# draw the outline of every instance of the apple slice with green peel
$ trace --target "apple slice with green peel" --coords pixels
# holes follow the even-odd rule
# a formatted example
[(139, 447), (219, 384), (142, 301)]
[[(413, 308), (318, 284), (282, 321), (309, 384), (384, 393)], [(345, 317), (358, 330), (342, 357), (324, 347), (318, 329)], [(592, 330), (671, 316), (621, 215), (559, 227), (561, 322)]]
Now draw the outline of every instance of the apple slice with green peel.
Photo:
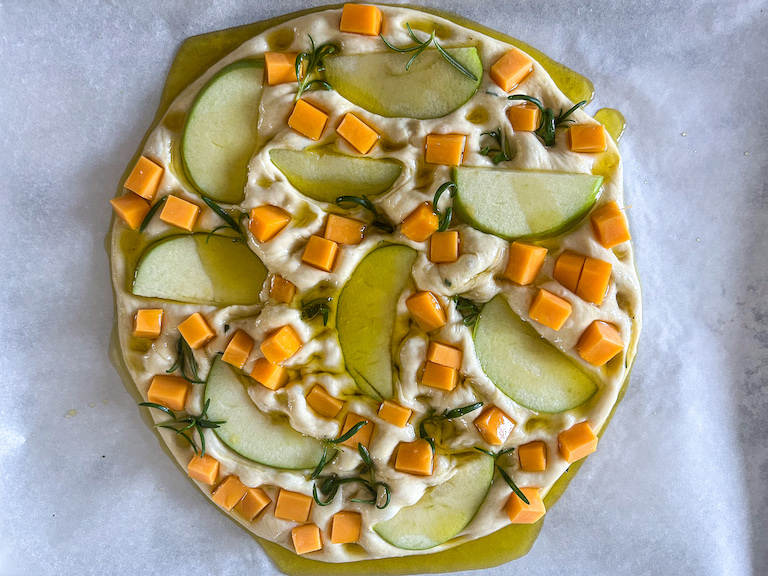
[(454, 180), (458, 188), (454, 203), (454, 209), (459, 217), (478, 229), (506, 239), (535, 238), (555, 235), (574, 225), (584, 217), (595, 202), (603, 180), (602, 176), (583, 174), (461, 167), (454, 169)]
[(138, 264), (132, 290), (135, 295), (183, 302), (223, 306), (256, 304), (260, 302), (260, 292), (267, 275), (267, 270), (261, 261), (247, 246), (243, 241), (224, 236), (200, 233), (189, 235), (175, 235), (156, 242), (148, 247)]
[(205, 402), (210, 401), (207, 414), (209, 421), (225, 421), (214, 432), (224, 444), (243, 457), (270, 467), (293, 470), (314, 468), (322, 458), (324, 447), (320, 440), (304, 435), (292, 428), (287, 416), (264, 413), (255, 405), (247, 393), (248, 381), (247, 377), (225, 362), (217, 355), (212, 364), (205, 388)]
[(483, 74), (483, 67), (475, 47), (464, 47), (445, 50), (478, 79), (473, 80), (455, 68), (435, 49), (427, 49), (415, 59), (407, 71), (405, 66), (413, 54), (392, 52), (334, 56), (324, 58), (326, 79), (336, 91), (349, 101), (373, 113), (388, 117), (403, 117), (421, 119), (442, 117), (458, 109), (472, 97), (478, 88)]
[(497, 295), (483, 307), (474, 329), (475, 349), (482, 369), (495, 385), (505, 394), (519, 404), (537, 412), (556, 413), (577, 407), (592, 397), (597, 389), (596, 382), (574, 362), (544, 339), (512, 311), (501, 295)]
[(448, 481), (428, 489), (420, 500), (411, 506), (403, 508), (392, 518), (374, 525), (373, 529), (386, 541), (396, 547), (409, 550), (424, 550), (443, 544), (460, 533), (471, 521), (481, 506), (490, 488), (493, 479), (495, 466), (494, 458), (486, 454), (477, 453), (466, 455), (456, 456), (456, 469), (454, 474)]
[(184, 169), (190, 181), (202, 194), (219, 202), (234, 204), (243, 201), (249, 162), (256, 148), (258, 109), (262, 90), (263, 60), (242, 60), (226, 67), (215, 75), (201, 90), (191, 108), (182, 134), (181, 153)]
[(336, 325), (340, 344), (347, 370), (363, 393), (377, 400), (392, 398), (394, 394), (394, 383), (392, 353), (397, 302), (407, 285), (417, 254), (416, 250), (406, 246), (390, 245), (373, 250), (360, 262), (341, 292), (338, 302)]
[(271, 160), (297, 190), (306, 196), (322, 202), (334, 203), (336, 198), (342, 195), (364, 195), (370, 198), (389, 190), (400, 175), (402, 167), (397, 161), (354, 157), (317, 150), (298, 151), (285, 149), (274, 149), (269, 152)]

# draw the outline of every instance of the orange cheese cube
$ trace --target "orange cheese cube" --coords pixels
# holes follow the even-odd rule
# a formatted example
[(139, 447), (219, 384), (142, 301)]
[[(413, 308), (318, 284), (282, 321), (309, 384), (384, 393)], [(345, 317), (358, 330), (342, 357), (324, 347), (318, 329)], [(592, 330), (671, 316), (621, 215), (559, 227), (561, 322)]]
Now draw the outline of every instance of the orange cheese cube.
[(366, 226), (364, 222), (330, 213), (327, 218), (324, 236), (325, 239), (330, 240), (339, 244), (356, 245), (362, 241)]
[(319, 527), (314, 524), (307, 524), (293, 528), (291, 534), (296, 554), (300, 555), (322, 550), (322, 544), (321, 535)]
[(502, 277), (521, 285), (527, 285), (533, 283), (535, 279), (542, 267), (547, 253), (547, 249), (542, 247), (515, 241), (511, 244), (508, 262), (504, 271)]
[(273, 364), (264, 358), (259, 358), (256, 362), (250, 376), (259, 383), (273, 391), (283, 387), (287, 383), (288, 377), (287, 371), (283, 367), (278, 364)]
[(290, 215), (279, 207), (268, 205), (264, 205), (252, 209), (250, 213), (249, 225), (249, 229), (258, 242), (268, 242), (287, 226), (291, 219)]
[(624, 344), (620, 335), (616, 329), (608, 323), (596, 320), (592, 322), (582, 335), (578, 343), (577, 348), (580, 355), (584, 360), (596, 366), (602, 366), (623, 350)]
[(611, 275), (612, 267), (609, 263), (596, 259), (588, 257), (585, 261), (578, 283), (576, 291), (576, 295), (589, 302), (601, 305), (607, 290)]
[(154, 199), (156, 193), (164, 172), (163, 168), (142, 155), (126, 180), (124, 187), (139, 196), (150, 202)]
[(247, 487), (235, 475), (231, 475), (226, 477), (212, 493), (212, 500), (221, 507), (230, 512), (234, 507), (245, 495), (247, 491)]
[(452, 391), (456, 386), (458, 382), (458, 371), (454, 368), (439, 365), (433, 362), (427, 361), (422, 374), (421, 383), (424, 385), (448, 391)]
[(280, 302), (287, 303), (291, 303), (296, 293), (296, 287), (294, 284), (280, 276), (275, 275), (271, 278), (270, 287), (270, 297)]
[(503, 91), (508, 92), (520, 84), (533, 70), (533, 60), (523, 52), (516, 48), (512, 48), (494, 63), (490, 72), (491, 77)]
[(292, 357), (302, 346), (302, 341), (292, 326), (286, 325), (271, 333), (261, 344), (260, 349), (266, 360), (273, 364), (278, 364)]
[(133, 336), (139, 338), (149, 338), (153, 339), (160, 336), (162, 325), (163, 309), (139, 309), (134, 317)]
[(311, 389), (306, 398), (307, 404), (316, 412), (320, 415), (329, 418), (335, 418), (344, 406), (344, 402), (330, 395), (323, 386), (317, 384)]
[(568, 301), (544, 289), (540, 289), (533, 301), (529, 309), (529, 316), (534, 320), (558, 332), (572, 312), (572, 306)]
[(460, 349), (438, 342), (432, 341), (429, 345), (426, 358), (429, 361), (439, 365), (454, 368), (458, 370), (462, 365), (463, 353)]
[(512, 524), (532, 524), (536, 522), (545, 515), (546, 510), (538, 489), (536, 488), (525, 487), (520, 489), (529, 501), (528, 505), (513, 492), (510, 496), (505, 507), (505, 510)]
[(412, 414), (412, 410), (404, 407), (390, 400), (385, 400), (380, 406), (378, 410), (378, 416), (382, 419), (398, 427), (403, 428), (408, 422)]
[(541, 112), (538, 107), (531, 103), (527, 102), (523, 104), (511, 107), (508, 111), (508, 117), (514, 131), (523, 131), (532, 132), (539, 128)]
[(555, 264), (553, 274), (554, 279), (556, 280), (566, 288), (572, 292), (576, 292), (578, 284), (586, 258), (585, 256), (569, 251), (564, 251), (558, 258)]
[(430, 239), (430, 249), (429, 258), (432, 263), (451, 263), (458, 260), (459, 252), (459, 238), (458, 231), (447, 231), (443, 232), (435, 232)]
[(584, 421), (562, 432), (558, 436), (558, 445), (560, 453), (568, 463), (572, 463), (583, 458), (596, 451), (598, 439), (588, 422)]
[(542, 441), (534, 441), (529, 443), (519, 446), (517, 450), (521, 469), (528, 472), (541, 472), (546, 470), (547, 466), (547, 451), (546, 444)]
[(309, 265), (324, 271), (329, 272), (333, 269), (339, 250), (339, 245), (335, 242), (319, 236), (312, 235), (309, 240), (302, 255), (302, 261)]
[(331, 522), (331, 542), (335, 544), (354, 543), (360, 538), (362, 519), (359, 513), (348, 511), (341, 511), (333, 515)]
[(178, 329), (181, 335), (187, 343), (193, 349), (197, 349), (203, 346), (213, 338), (215, 334), (204, 318), (201, 313), (197, 312), (188, 317), (188, 318), (178, 325)]
[(244, 496), (234, 508), (241, 516), (252, 522), (266, 507), (272, 501), (262, 488), (252, 488), (248, 487)]
[(494, 406), (484, 411), (475, 419), (474, 424), (477, 429), (488, 443), (494, 445), (503, 445), (515, 427), (516, 423), (497, 407)]
[(150, 204), (134, 193), (130, 192), (117, 198), (111, 199), (110, 202), (116, 215), (131, 229), (135, 230), (139, 228), (150, 209)]
[(610, 249), (617, 245), (627, 241), (631, 239), (626, 218), (618, 206), (615, 201), (611, 201), (593, 212), (590, 217), (594, 233), (599, 243), (606, 249)]
[(340, 31), (345, 32), (376, 36), (380, 35), (382, 20), (382, 14), (380, 9), (375, 6), (355, 4), (345, 4), (343, 8), (340, 24)]
[(147, 393), (148, 401), (162, 405), (172, 410), (180, 411), (185, 409), (186, 401), (191, 385), (185, 379), (178, 377), (166, 375), (157, 375), (153, 377)]
[(367, 154), (374, 146), (380, 137), (379, 133), (352, 113), (347, 113), (342, 120), (336, 130), (339, 135), (361, 154)]
[(395, 463), (395, 469), (399, 471), (416, 475), (427, 476), (432, 474), (434, 455), (432, 448), (428, 441), (424, 439), (417, 439), (416, 441), (408, 443), (402, 442), (398, 445)]
[(284, 83), (297, 82), (295, 68), (295, 64), (298, 53), (290, 53), (264, 52), (267, 83), (272, 86)]
[(308, 521), (310, 514), (313, 499), (309, 496), (299, 493), (289, 491), (281, 488), (278, 495), (274, 515), (277, 518), (303, 523)]
[(425, 202), (421, 204), (408, 216), (403, 221), (401, 227), (401, 231), (406, 237), (415, 242), (423, 242), (439, 229), (439, 220), (437, 216), (434, 212), (430, 203)]
[(242, 369), (248, 358), (254, 346), (254, 340), (244, 330), (238, 329), (227, 346), (222, 357), (222, 360), (238, 368)]
[(405, 301), (408, 309), (421, 329), (426, 333), (446, 325), (446, 315), (439, 301), (434, 294), (428, 291), (421, 291), (413, 294)]
[(291, 114), (288, 120), (288, 125), (297, 132), (313, 140), (317, 140), (321, 137), (329, 118), (327, 114), (302, 99), (297, 101)]
[(456, 134), (429, 134), (426, 138), (425, 162), (429, 164), (456, 166), (462, 164), (464, 150), (466, 139), (466, 135)]
[(360, 430), (342, 444), (351, 448), (357, 449), (358, 443), (362, 444), (367, 448), (369, 445), (371, 437), (375, 427), (374, 423), (369, 419), (351, 412), (346, 416), (342, 430), (342, 436), (357, 424), (363, 421), (367, 421), (368, 423), (361, 427)]
[(211, 485), (215, 484), (219, 469), (219, 462), (208, 454), (201, 456), (195, 454), (188, 464), (187, 470), (189, 477), (206, 484)]
[(198, 205), (169, 194), (158, 218), (168, 224), (182, 229), (188, 231), (192, 231), (201, 211)]
[(591, 153), (603, 152), (607, 150), (607, 140), (604, 126), (600, 125), (573, 125), (568, 129), (567, 138), (568, 147), (572, 152)]

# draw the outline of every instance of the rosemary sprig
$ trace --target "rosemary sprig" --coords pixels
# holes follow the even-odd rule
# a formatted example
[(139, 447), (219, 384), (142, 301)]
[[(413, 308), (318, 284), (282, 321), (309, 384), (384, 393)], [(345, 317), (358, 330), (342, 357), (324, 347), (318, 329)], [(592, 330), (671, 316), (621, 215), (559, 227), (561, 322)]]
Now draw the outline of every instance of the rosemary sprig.
[(383, 34), (378, 35), (388, 48), (399, 53), (416, 52), (409, 60), (406, 65), (406, 70), (408, 70), (417, 57), (426, 50), (429, 45), (433, 43), (438, 51), (446, 61), (464, 75), (475, 81), (479, 80), (475, 75), (454, 58), (439, 44), (435, 38), (435, 31), (433, 30), (430, 36), (426, 40), (422, 41), (417, 38), (411, 28), (409, 23), (405, 23), (408, 34), (416, 44), (413, 46), (400, 48), (395, 46), (385, 39)]
[[(204, 428), (215, 429), (226, 422), (209, 420), (206, 415), (210, 402), (209, 398), (205, 403), (202, 412), (198, 415), (187, 414), (185, 417), (177, 417), (173, 411), (164, 405), (148, 402), (143, 402), (138, 405), (159, 410), (169, 415), (171, 419), (154, 425), (155, 428), (163, 428), (172, 430), (177, 434), (185, 438), (192, 447), (195, 453), (201, 457), (205, 455), (205, 440), (203, 432)], [(193, 437), (186, 432), (194, 428), (197, 431), (200, 439), (200, 447), (199, 451), (196, 443)]]
[(311, 473), (310, 478), (314, 479), (319, 477), (327, 463), (328, 459), (328, 452), (330, 447), (345, 442), (351, 438), (364, 426), (369, 422), (364, 420), (357, 423), (345, 433), (335, 439), (323, 439), (324, 449), (320, 461), (314, 471)]
[(343, 203), (353, 203), (358, 205), (372, 213), (374, 219), (371, 225), (381, 230), (386, 233), (393, 233), (395, 228), (394, 226), (385, 215), (380, 213), (370, 199), (363, 195), (362, 197), (354, 196), (340, 196), (336, 198), (336, 204), (340, 205)]
[(503, 129), (500, 127), (493, 131), (485, 132), (481, 133), (481, 136), (486, 135), (491, 136), (498, 144), (500, 148), (492, 148), (488, 146), (485, 147), (480, 150), (480, 154), (490, 157), (494, 165), (498, 164), (503, 161), (510, 161), (512, 157), (510, 146)]
[(457, 310), (462, 316), (464, 325), (470, 327), (474, 326), (480, 312), (480, 308), (475, 303), (468, 299), (458, 295), (453, 297)]
[(508, 474), (498, 463), (498, 459), (502, 456), (506, 455), (514, 451), (514, 448), (509, 448), (503, 449), (496, 453), (484, 449), (476, 446), (475, 449), (493, 457), (495, 466), (504, 480), (517, 496), (526, 504), (530, 504), (530, 502), (525, 495), (519, 488)]
[(182, 377), (190, 383), (199, 384), (205, 383), (205, 381), (201, 380), (198, 374), (198, 366), (192, 349), (183, 337), (179, 337), (176, 348), (177, 356), (175, 363), (165, 373), (171, 373), (180, 370)]
[[(362, 443), (358, 443), (358, 451), (363, 462), (363, 466), (358, 476), (342, 478), (334, 474), (318, 477), (317, 480), (321, 481), (319, 488), (317, 482), (313, 487), (313, 498), (318, 505), (325, 506), (332, 502), (340, 486), (345, 484), (356, 483), (369, 492), (370, 499), (352, 498), (351, 502), (367, 503), (375, 506), (380, 509), (384, 509), (389, 505), (391, 497), (391, 489), (388, 484), (375, 480), (375, 471), (373, 462), (367, 449)], [(385, 500), (382, 506), (378, 504), (380, 487), (384, 488)], [(318, 489), (327, 499), (322, 501), (318, 495)], [(370, 473), (370, 480), (363, 477), (366, 473)]]
[(321, 314), (323, 319), (323, 326), (327, 326), (330, 310), (328, 304), (332, 301), (332, 297), (322, 297), (303, 304), (302, 307), (302, 319), (306, 320), (310, 320)]
[(450, 224), (452, 216), (452, 207), (447, 207), (444, 213), (441, 215), (438, 206), (439, 200), (441, 196), (445, 191), (449, 192), (450, 197), (454, 197), (458, 189), (457, 185), (453, 182), (446, 182), (437, 189), (433, 199), (433, 208), (439, 219), (439, 225), (438, 232), (444, 232)]
[(435, 450), (435, 439), (427, 432), (426, 427), (427, 423), (434, 424), (464, 416), (482, 407), (483, 402), (477, 402), (472, 404), (448, 410), (447, 408), (442, 414), (437, 414), (435, 410), (431, 409), (427, 414), (420, 422), (418, 427), (419, 433), (419, 437), (426, 440), (430, 445), (434, 454)]
[(225, 228), (229, 228), (235, 231), (240, 237), (244, 238), (245, 236), (242, 226), (242, 220), (246, 217), (245, 213), (238, 211), (237, 221), (213, 200), (203, 194), (202, 199), (206, 205), (218, 215), (225, 223), (225, 224), (216, 228), (210, 232), (208, 237), (220, 229)]
[(156, 213), (165, 203), (167, 199), (167, 196), (165, 196), (157, 201), (150, 209), (143, 220), (140, 226), (139, 231), (141, 233), (145, 230)]
[(335, 44), (329, 43), (316, 47), (312, 36), (308, 34), (312, 50), (308, 52), (303, 52), (297, 55), (295, 63), (295, 72), (298, 83), (298, 87), (297, 94), (295, 99), (298, 100), (304, 92), (317, 88), (322, 88), (329, 91), (333, 89), (331, 85), (317, 76), (325, 70), (323, 63), (323, 58), (338, 51), (339, 47)]
[(555, 144), (555, 136), (556, 128), (564, 123), (574, 121), (568, 117), (578, 109), (586, 105), (587, 101), (585, 100), (578, 103), (563, 114), (562, 108), (556, 117), (552, 108), (544, 107), (541, 101), (533, 97), (525, 95), (513, 95), (508, 97), (508, 100), (526, 101), (531, 103), (538, 107), (541, 112), (541, 121), (535, 133), (543, 142), (545, 146), (550, 147)]

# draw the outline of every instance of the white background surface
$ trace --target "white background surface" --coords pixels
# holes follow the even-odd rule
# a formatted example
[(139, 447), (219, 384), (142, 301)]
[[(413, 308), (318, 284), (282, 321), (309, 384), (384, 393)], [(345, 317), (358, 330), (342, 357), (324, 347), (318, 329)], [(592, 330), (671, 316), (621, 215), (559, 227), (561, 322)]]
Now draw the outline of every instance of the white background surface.
[[(602, 443), (548, 517), (540, 538), (526, 558), (483, 574), (666, 574), (768, 574), (768, 154), (765, 147), (768, 135), (768, 4), (764, 1), (634, 2), (499, 2), (428, 2), (520, 38), (594, 80), (597, 94), (589, 112), (608, 105), (624, 111), (630, 127), (622, 143), (627, 203), (644, 288), (645, 326), (631, 387)], [(278, 574), (255, 542), (205, 500), (162, 451), (107, 358), (113, 304), (104, 240), (111, 216), (108, 200), (152, 119), (172, 57), (185, 37), (267, 18), (323, 2), (197, 1), (66, 2), (0, 0), (0, 575), (165, 574)]]

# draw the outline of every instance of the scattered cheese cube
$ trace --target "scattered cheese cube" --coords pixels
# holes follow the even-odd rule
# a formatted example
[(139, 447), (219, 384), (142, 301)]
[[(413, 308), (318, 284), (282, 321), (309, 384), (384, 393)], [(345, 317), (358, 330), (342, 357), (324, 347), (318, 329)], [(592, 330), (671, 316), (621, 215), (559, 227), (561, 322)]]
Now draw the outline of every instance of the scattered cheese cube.
[(533, 61), (530, 57), (520, 50), (516, 48), (512, 48), (494, 63), (490, 72), (491, 77), (503, 91), (508, 92), (520, 84), (533, 70)]
[(623, 350), (624, 344), (618, 331), (612, 326), (605, 322), (596, 320), (592, 322), (582, 335), (578, 343), (577, 348), (580, 355), (584, 360), (596, 366), (602, 366)]
[(317, 384), (311, 389), (306, 398), (307, 404), (316, 412), (320, 415), (327, 418), (335, 418), (344, 406), (344, 402), (330, 395), (323, 386)]
[(133, 332), (133, 336), (139, 338), (148, 338), (153, 339), (159, 337), (162, 327), (163, 309), (139, 309), (134, 317)]
[(288, 120), (288, 125), (297, 132), (313, 140), (317, 140), (321, 137), (329, 118), (327, 114), (302, 99), (297, 101), (291, 114)]
[(358, 220), (333, 214), (329, 214), (327, 218), (324, 236), (325, 239), (330, 240), (339, 244), (356, 245), (362, 241), (366, 224)]
[(428, 291), (421, 291), (413, 294), (406, 301), (407, 307), (421, 329), (426, 333), (446, 325), (446, 315), (439, 301), (434, 294)]
[(180, 411), (185, 409), (186, 401), (190, 388), (190, 383), (183, 378), (166, 375), (157, 375), (153, 377), (147, 393), (148, 401), (162, 405), (172, 410)]
[(116, 215), (131, 229), (135, 230), (139, 228), (150, 209), (150, 205), (143, 199), (132, 191), (117, 198), (111, 199), (110, 202)]
[(433, 362), (427, 361), (422, 374), (421, 383), (424, 385), (448, 391), (452, 391), (456, 386), (458, 382), (458, 371), (454, 368), (439, 365)]
[(418, 439), (413, 442), (408, 443), (402, 442), (398, 445), (395, 463), (395, 469), (401, 472), (405, 472), (411, 474), (425, 476), (431, 475), (433, 471), (434, 454), (431, 446), (427, 440), (423, 439)]
[(302, 347), (302, 341), (292, 326), (286, 325), (271, 333), (261, 344), (260, 349), (266, 360), (273, 364), (279, 364), (293, 356)]
[(361, 429), (350, 438), (341, 444), (357, 450), (358, 443), (362, 444), (367, 448), (369, 445), (371, 437), (375, 427), (374, 423), (369, 419), (357, 414), (350, 412), (346, 416), (342, 430), (342, 436), (357, 424), (363, 421), (368, 421)]
[(382, 419), (398, 427), (403, 428), (408, 422), (412, 414), (412, 410), (404, 407), (390, 400), (385, 400), (380, 406), (378, 410), (378, 416)]
[(462, 365), (463, 354), (462, 350), (433, 340), (429, 345), (426, 358), (427, 360), (436, 364), (453, 368), (460, 369)]
[(535, 105), (526, 101), (524, 104), (511, 107), (508, 111), (508, 117), (514, 131), (521, 131), (532, 132), (538, 129), (540, 122), (541, 110)]
[(485, 410), (475, 419), (474, 424), (477, 429), (488, 443), (494, 445), (503, 445), (515, 427), (516, 423), (497, 407), (495, 406)]
[(201, 456), (195, 454), (188, 464), (187, 471), (189, 477), (208, 485), (215, 484), (219, 469), (219, 462), (208, 454)]
[(247, 491), (247, 487), (235, 475), (231, 475), (226, 477), (222, 483), (212, 492), (212, 500), (221, 507), (230, 512), (234, 507), (245, 495)]
[(249, 376), (259, 383), (273, 391), (283, 387), (287, 383), (288, 377), (287, 371), (283, 367), (278, 364), (272, 364), (265, 358), (258, 358)]
[(340, 31), (345, 32), (376, 36), (380, 35), (382, 20), (382, 14), (380, 9), (376, 6), (356, 4), (345, 4), (343, 8), (340, 24)]
[(459, 238), (458, 231), (446, 231), (444, 232), (435, 232), (430, 239), (430, 247), (429, 260), (434, 263), (452, 263), (458, 261), (459, 251)]
[(321, 535), (319, 527), (314, 524), (307, 524), (293, 528), (291, 534), (296, 554), (300, 555), (322, 550), (322, 544)]
[(584, 421), (562, 432), (558, 436), (558, 444), (560, 453), (568, 463), (572, 463), (583, 458), (596, 451), (598, 439), (588, 422)]
[(178, 325), (178, 329), (181, 335), (187, 343), (193, 349), (199, 349), (212, 339), (216, 335), (210, 327), (200, 312), (196, 312)]
[(193, 203), (182, 199), (173, 195), (168, 195), (160, 214), (159, 218), (168, 224), (182, 229), (188, 231), (192, 231), (201, 211), (200, 207)]
[(309, 239), (301, 258), (303, 262), (314, 267), (327, 272), (332, 271), (339, 251), (339, 245), (335, 242), (313, 234)]
[(244, 496), (235, 507), (235, 510), (243, 517), (249, 521), (253, 521), (269, 504), (271, 500), (262, 488), (252, 488), (248, 487)]
[(536, 522), (545, 515), (546, 510), (538, 489), (536, 488), (525, 487), (520, 489), (531, 504), (527, 504), (513, 492), (510, 496), (505, 507), (505, 510), (512, 524), (532, 524)]
[(581, 272), (576, 291), (576, 295), (585, 300), (601, 306), (609, 284), (612, 270), (611, 264), (591, 257), (587, 257)]
[(222, 360), (238, 368), (242, 369), (248, 358), (254, 346), (254, 340), (244, 330), (238, 329), (227, 346), (222, 356)]
[(156, 193), (164, 172), (163, 168), (154, 162), (143, 156), (141, 156), (124, 184), (125, 188), (150, 202), (154, 199)]
[(529, 316), (534, 320), (558, 332), (572, 313), (572, 306), (568, 301), (544, 289), (540, 289), (533, 301), (529, 309)]
[(309, 496), (295, 492), (292, 492), (281, 488), (278, 495), (274, 515), (277, 518), (303, 523), (308, 521), (310, 514), (313, 499)]
[(426, 138), (425, 162), (429, 164), (433, 164), (453, 166), (457, 166), (462, 163), (464, 150), (466, 139), (466, 135), (456, 134), (429, 134)]
[(331, 542), (335, 544), (355, 543), (360, 539), (362, 520), (360, 513), (348, 511), (341, 511), (333, 515), (331, 522)]
[(296, 60), (298, 53), (294, 52), (290, 53), (264, 52), (267, 83), (272, 86), (284, 83), (297, 82), (295, 67)]
[(607, 140), (604, 126), (600, 125), (573, 125), (568, 129), (567, 138), (568, 147), (572, 152), (591, 153), (603, 152), (607, 150)]
[(509, 257), (507, 265), (501, 276), (520, 285), (528, 285), (534, 282), (535, 279), (542, 267), (547, 253), (547, 249), (539, 246), (515, 241), (510, 246)]
[(430, 203), (426, 202), (421, 204), (408, 216), (403, 221), (401, 227), (401, 232), (409, 239), (415, 242), (422, 242), (428, 239), (434, 233), (439, 229), (439, 221), (438, 217), (434, 212)]
[(585, 256), (569, 251), (564, 251), (558, 258), (555, 264), (553, 274), (554, 279), (556, 280), (566, 288), (572, 292), (576, 292), (578, 284), (586, 258)]
[(546, 470), (547, 466), (547, 451), (546, 444), (542, 441), (533, 441), (518, 447), (517, 452), (521, 469), (527, 472), (541, 472)]
[(292, 302), (296, 292), (296, 287), (294, 284), (280, 276), (275, 275), (271, 278), (270, 287), (270, 297), (280, 302), (288, 304)]
[(604, 248), (610, 249), (617, 245), (630, 240), (631, 236), (628, 229), (627, 220), (615, 201), (611, 201), (594, 211), (590, 216), (593, 230), (598, 241)]
[(351, 113), (347, 113), (342, 120), (336, 130), (339, 135), (361, 154), (367, 154), (373, 147), (380, 138), (379, 133), (355, 115)]
[(258, 242), (268, 242), (287, 226), (291, 219), (290, 215), (279, 207), (268, 205), (264, 205), (252, 209), (250, 213), (249, 225), (249, 229)]

